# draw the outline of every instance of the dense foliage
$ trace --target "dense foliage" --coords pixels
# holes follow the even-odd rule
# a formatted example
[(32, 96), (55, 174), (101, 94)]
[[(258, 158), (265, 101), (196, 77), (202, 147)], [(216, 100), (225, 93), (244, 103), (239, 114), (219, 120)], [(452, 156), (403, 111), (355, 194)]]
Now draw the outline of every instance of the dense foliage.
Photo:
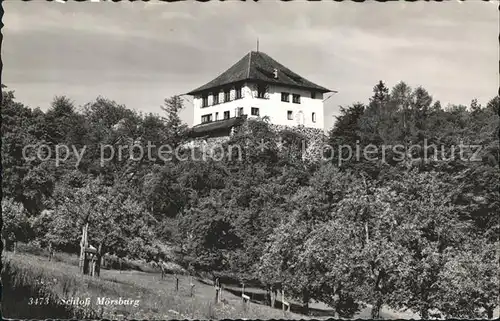
[[(138, 113), (102, 96), (78, 110), (68, 97), (56, 97), (46, 112), (30, 108), (15, 100), (14, 93), (3, 86), (2, 109), (2, 188), (3, 236), (9, 246), (19, 241), (33, 241), (69, 252), (77, 252), (82, 226), (88, 223), (90, 243), (102, 245), (105, 252), (122, 257), (153, 259), (159, 255), (158, 242), (177, 247), (181, 263), (196, 270), (227, 274), (242, 281), (255, 280), (264, 285), (281, 284), (287, 293), (307, 305), (311, 298), (327, 303), (341, 316), (350, 316), (362, 305), (371, 304), (373, 317), (377, 317), (382, 305), (411, 310), (426, 318), (436, 314), (445, 317), (490, 317), (499, 303), (499, 195), (498, 96), (482, 107), (474, 99), (468, 107), (451, 105), (444, 108), (422, 87), (413, 89), (401, 81), (391, 90), (380, 80), (366, 105), (359, 102), (343, 108), (325, 141), (330, 147), (321, 161), (305, 162), (301, 156), (301, 141), (308, 138), (292, 130), (274, 131), (264, 119), (250, 121), (224, 144), (217, 159), (193, 157), (203, 155), (186, 147), (188, 129), (178, 116), (183, 106), (181, 97), (165, 99), (164, 116)], [(160, 145), (169, 145), (177, 154), (166, 161), (157, 156)], [(367, 157), (356, 157), (355, 148), (379, 148)], [(239, 145), (238, 158), (230, 153), (231, 145)], [(147, 154), (149, 144), (152, 157), (140, 154), (139, 145)], [(39, 145), (48, 146), (35, 158)], [(57, 158), (56, 150), (67, 159)]]

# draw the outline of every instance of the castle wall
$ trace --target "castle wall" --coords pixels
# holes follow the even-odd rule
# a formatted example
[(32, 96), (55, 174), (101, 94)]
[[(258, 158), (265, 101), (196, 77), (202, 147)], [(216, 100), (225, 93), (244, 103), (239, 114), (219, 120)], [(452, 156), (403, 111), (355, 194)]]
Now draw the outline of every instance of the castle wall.
[[(195, 96), (193, 102), (194, 106), (193, 121), (194, 126), (200, 124), (203, 115), (212, 115), (212, 121), (224, 119), (224, 112), (228, 111), (231, 118), (236, 116), (238, 108), (242, 108), (242, 112), (250, 118), (255, 118), (258, 116), (252, 115), (252, 108), (258, 108), (260, 118), (267, 117), (272, 124), (287, 126), (293, 126), (302, 125), (308, 127), (320, 129), (324, 129), (324, 114), (323, 95), (320, 93), (315, 93), (315, 98), (312, 98), (311, 91), (301, 89), (272, 85), (268, 85), (268, 90), (264, 98), (258, 98), (256, 84), (249, 83), (245, 83), (242, 88), (242, 98), (235, 100), (235, 89), (231, 88), (231, 100), (224, 103), (224, 95), (222, 91), (218, 92), (220, 104), (213, 105), (213, 91), (208, 94), (208, 107), (202, 107), (202, 95)], [(281, 92), (289, 93), (289, 102), (285, 102), (281, 101)], [(293, 103), (293, 94), (300, 94), (300, 103)], [(291, 119), (288, 118), (288, 111), (291, 111), (292, 115)]]

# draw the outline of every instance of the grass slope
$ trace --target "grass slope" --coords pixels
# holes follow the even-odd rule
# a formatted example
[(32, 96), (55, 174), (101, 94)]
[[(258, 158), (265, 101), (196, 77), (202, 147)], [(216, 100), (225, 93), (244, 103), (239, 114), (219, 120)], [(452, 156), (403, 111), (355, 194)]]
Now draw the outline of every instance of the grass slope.
[[(4, 266), (2, 277), (4, 284), (4, 299), (10, 296), (19, 299), (10, 306), (4, 303), (3, 310), (4, 316), (11, 318), (64, 318), (79, 317), (118, 319), (124, 317), (131, 319), (284, 319), (332, 318), (335, 314), (327, 305), (315, 302), (310, 304), (312, 315), (309, 317), (293, 312), (298, 303), (293, 300), (289, 300), (292, 305), (292, 312), (284, 314), (280, 309), (274, 309), (263, 304), (265, 291), (257, 288), (246, 288), (244, 292), (253, 299), (245, 312), (241, 300), (241, 287), (226, 285), (223, 294), (224, 303), (214, 304), (215, 291), (210, 281), (179, 275), (179, 292), (175, 291), (175, 275), (167, 275), (162, 281), (159, 273), (147, 266), (141, 266), (142, 271), (130, 270), (123, 271), (113, 270), (102, 270), (100, 279), (84, 276), (79, 273), (77, 256), (59, 253), (49, 262), (47, 257), (33, 254), (4, 252), (2, 259)], [(101, 306), (96, 304), (97, 297), (104, 297), (140, 300), (138, 307), (128, 306)], [(62, 298), (76, 298), (91, 298), (91, 305), (82, 309), (69, 309), (65, 306), (55, 304)], [(419, 315), (409, 312), (402, 312), (383, 307), (381, 313), (381, 319), (419, 319)], [(28, 305), (29, 296), (50, 297), (52, 305), (46, 308)], [(355, 314), (354, 319), (369, 319), (371, 309), (369, 306)], [(190, 282), (195, 284), (193, 297), (190, 296)], [(276, 307), (280, 307), (279, 301)], [(496, 317), (499, 311), (495, 311)]]
[[(129, 271), (103, 270), (100, 278), (96, 278), (80, 275), (77, 266), (63, 262), (49, 262), (47, 258), (25, 253), (13, 254), (8, 252), (3, 254), (4, 270), (2, 274), (2, 279), (9, 279), (9, 283), (14, 287), (32, 286), (39, 296), (50, 297), (50, 302), (54, 304), (62, 298), (90, 298), (91, 304), (83, 310), (75, 309), (74, 313), (75, 317), (93, 317), (113, 319), (125, 317), (129, 319), (234, 319), (240, 318), (263, 319), (307, 319), (303, 315), (288, 313), (284, 316), (281, 310), (275, 309), (251, 302), (246, 312), (244, 311), (240, 298), (228, 292), (222, 294), (227, 303), (214, 305), (214, 299), (215, 289), (211, 286), (195, 279), (191, 280), (195, 284), (194, 297), (190, 296), (190, 289), (191, 276), (180, 276), (179, 291), (175, 292), (175, 276), (167, 275), (165, 279), (161, 281), (159, 273), (149, 273), (137, 271)], [(10, 318), (23, 318), (32, 317), (34, 307), (28, 304), (29, 296), (34, 294), (29, 292), (17, 306), (16, 310), (4, 308), (4, 316)], [(112, 299), (135, 299), (140, 300), (139, 307), (127, 306), (100, 306), (96, 304), (97, 297), (108, 297)], [(4, 295), (8, 296), (14, 289), (4, 288)], [(55, 317), (49, 314), (36, 316), (39, 318)]]

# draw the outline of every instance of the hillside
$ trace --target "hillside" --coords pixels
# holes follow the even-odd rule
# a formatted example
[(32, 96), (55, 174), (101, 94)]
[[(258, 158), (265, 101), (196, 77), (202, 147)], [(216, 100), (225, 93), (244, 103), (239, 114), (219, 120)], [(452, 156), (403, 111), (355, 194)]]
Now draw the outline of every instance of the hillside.
[[(499, 97), (494, 97), (483, 107), (473, 98), (469, 106), (451, 105), (443, 108), (424, 87), (411, 88), (402, 81), (389, 90), (381, 80), (366, 101), (341, 108), (339, 117), (327, 135), (302, 128), (279, 128), (262, 119), (249, 120), (228, 139), (208, 151), (190, 147), (187, 126), (178, 118), (184, 104), (178, 95), (165, 100), (164, 115), (142, 114), (101, 96), (78, 109), (68, 97), (56, 97), (47, 111), (26, 107), (3, 86), (2, 125), (2, 236), (6, 250), (14, 252), (22, 243), (69, 258), (47, 262), (35, 256), (13, 257), (10, 271), (22, 270), (18, 278), (27, 292), (37, 291), (37, 275), (52, 275), (67, 288), (101, 289), (93, 294), (108, 293), (116, 298), (125, 293), (147, 297), (146, 313), (169, 313), (170, 309), (179, 313), (200, 316), (238, 316), (238, 288), (228, 289), (227, 298), (237, 297), (224, 307), (213, 307), (212, 275), (231, 278), (236, 286), (242, 283), (255, 288), (252, 316), (264, 315), (268, 318), (281, 313), (258, 304), (267, 289), (271, 293), (283, 290), (294, 314), (335, 313), (345, 319), (368, 313), (375, 319), (388, 316), (384, 307), (412, 310), (422, 318), (492, 318), (499, 305), (498, 258), (500, 254), (498, 214), (500, 210), (498, 127)], [(171, 279), (161, 282), (151, 271), (153, 265), (168, 266), (193, 275), (202, 275), (212, 281), (196, 283), (200, 299), (187, 297), (185, 290), (173, 296)], [(75, 258), (86, 245), (97, 259), (102, 254), (108, 268), (125, 269), (147, 263), (142, 272), (103, 270), (100, 278), (77, 275)], [(20, 314), (30, 310), (22, 305), (14, 305)]]

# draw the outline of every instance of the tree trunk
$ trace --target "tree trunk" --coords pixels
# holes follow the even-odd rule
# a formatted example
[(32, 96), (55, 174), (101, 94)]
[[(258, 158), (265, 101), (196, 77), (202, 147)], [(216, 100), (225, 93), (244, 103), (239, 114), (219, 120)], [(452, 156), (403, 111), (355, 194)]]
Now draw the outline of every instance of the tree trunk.
[(277, 292), (275, 288), (273, 286), (271, 289), (271, 307), (274, 308), (276, 307), (276, 302)]
[(369, 242), (369, 234), (368, 221), (366, 221), (365, 224), (365, 231), (366, 243), (368, 246)]
[(303, 303), (302, 307), (303, 311), (303, 312), (305, 315), (309, 315), (309, 303), (310, 297), (308, 292), (307, 291), (303, 293), (302, 301)]
[(86, 236), (87, 224), (86, 224), (82, 226), (82, 235), (80, 245), (80, 249), (79, 268), (81, 273), (83, 274), (84, 272), (84, 268), (85, 252), (86, 240)]
[(335, 313), (334, 317), (339, 319), (343, 317), (342, 308), (340, 303), (341, 301), (341, 297), (342, 293), (340, 290), (336, 290), (338, 291), (335, 291), (337, 297), (334, 296), (334, 309)]
[(268, 305), (272, 307), (271, 292), (270, 288), (268, 286), (266, 289), (266, 305)]
[(493, 319), (493, 315), (494, 309), (492, 306), (487, 307), (485, 308), (486, 310), (488, 319)]
[(377, 300), (373, 306), (372, 309), (371, 314), (371, 318), (374, 319), (380, 319), (380, 311), (383, 303), (381, 299), (377, 299)]
[(428, 308), (426, 307), (422, 307), (420, 312), (421, 318), (422, 319), (426, 320), (429, 319), (429, 315)]
[(15, 255), (17, 248), (17, 243), (16, 239), (13, 243), (13, 252)]
[(98, 250), (96, 255), (95, 270), (95, 275), (98, 277), (100, 277), (100, 272), (102, 260), (102, 242), (101, 242), (98, 247)]
[(285, 310), (285, 306), (284, 301), (285, 303), (285, 295), (283, 287), (281, 290), (281, 295), (282, 309), (283, 313)]
[(216, 285), (215, 290), (215, 304), (218, 304), (219, 302), (219, 295), (220, 287), (219, 289)]

